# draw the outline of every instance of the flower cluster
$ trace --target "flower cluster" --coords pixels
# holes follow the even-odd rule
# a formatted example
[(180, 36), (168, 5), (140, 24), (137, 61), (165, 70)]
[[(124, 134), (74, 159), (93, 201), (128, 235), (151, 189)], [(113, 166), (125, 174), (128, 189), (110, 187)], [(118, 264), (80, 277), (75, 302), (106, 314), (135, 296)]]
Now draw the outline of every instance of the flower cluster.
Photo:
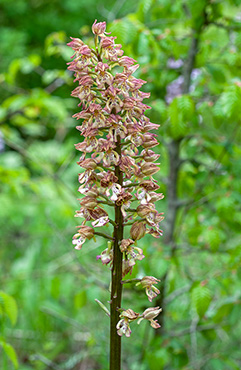
[[(109, 239), (108, 246), (97, 258), (104, 264), (112, 266), (113, 260), (113, 236), (105, 234), (99, 231), (104, 225), (111, 224), (115, 227), (113, 216), (114, 207), (120, 207), (123, 219), (123, 224), (126, 237), (121, 241), (119, 246), (123, 257), (123, 276), (131, 272), (136, 261), (144, 258), (143, 252), (135, 243), (149, 233), (156, 238), (160, 237), (163, 233), (158, 224), (163, 220), (163, 213), (159, 213), (155, 208), (155, 202), (163, 198), (163, 194), (155, 192), (160, 188), (153, 176), (159, 169), (157, 161), (159, 156), (151, 149), (159, 144), (155, 134), (149, 131), (159, 128), (145, 116), (145, 111), (151, 107), (143, 103), (143, 98), (148, 98), (150, 94), (139, 90), (146, 82), (133, 76), (139, 66), (134, 59), (124, 55), (120, 45), (115, 43), (115, 38), (106, 34), (106, 22), (95, 22), (92, 27), (94, 41), (92, 49), (77, 37), (67, 44), (74, 50), (73, 59), (68, 65), (68, 69), (73, 72), (78, 85), (72, 92), (72, 96), (79, 98), (80, 111), (73, 116), (82, 123), (76, 127), (81, 133), (82, 141), (75, 145), (81, 153), (78, 163), (82, 170), (79, 176), (79, 192), (83, 196), (80, 200), (81, 209), (76, 212), (76, 216), (84, 219), (73, 238), (73, 244), (79, 251), (85, 241), (99, 235)], [(151, 290), (151, 285), (159, 280), (149, 282), (150, 276), (141, 284), (145, 288), (150, 301), (158, 293), (157, 289)], [(119, 333), (129, 333), (128, 327), (124, 329), (127, 318), (123, 316), (118, 328)]]

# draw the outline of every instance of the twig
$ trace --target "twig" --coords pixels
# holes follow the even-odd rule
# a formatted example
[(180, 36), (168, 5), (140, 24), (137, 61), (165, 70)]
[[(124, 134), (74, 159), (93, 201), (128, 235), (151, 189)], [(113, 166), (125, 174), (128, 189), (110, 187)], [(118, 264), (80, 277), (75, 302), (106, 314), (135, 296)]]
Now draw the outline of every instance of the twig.
[(40, 354), (35, 354), (37, 355), (31, 355), (30, 359), (32, 360), (30, 361), (35, 361), (39, 360), (40, 361), (46, 365), (50, 368), (56, 370), (60, 370), (60, 367), (46, 357)]

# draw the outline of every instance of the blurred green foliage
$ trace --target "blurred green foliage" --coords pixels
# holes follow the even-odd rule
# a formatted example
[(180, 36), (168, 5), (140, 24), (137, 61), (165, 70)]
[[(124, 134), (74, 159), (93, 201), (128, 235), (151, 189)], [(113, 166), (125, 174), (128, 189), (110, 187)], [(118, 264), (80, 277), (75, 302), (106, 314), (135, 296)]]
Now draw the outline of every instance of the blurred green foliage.
[[(149, 114), (152, 121), (160, 124), (158, 135), (161, 143), (157, 150), (161, 155), (161, 170), (157, 178), (166, 200), (161, 202), (165, 212), (164, 237), (159, 241), (147, 236), (140, 243), (146, 257), (134, 270), (133, 276), (152, 275), (162, 279), (161, 303), (164, 312), (159, 318), (163, 328), (155, 336), (150, 326), (133, 327), (132, 338), (123, 340), (123, 370), (237, 370), (241, 369), (239, 341), (241, 334), (240, 318), (241, 294), (240, 288), (241, 268), (241, 135), (240, 130), (241, 108), (241, 8), (239, 0), (211, 1), (131, 0), (127, 1), (39, 0), (0, 0), (1, 39), (0, 62), (0, 134), (0, 229), (1, 286), (0, 299), (0, 369), (7, 370), (19, 366), (19, 370), (76, 369), (108, 369), (108, 319), (93, 300), (98, 299), (106, 304), (109, 298), (109, 271), (95, 258), (105, 247), (105, 241), (88, 242), (80, 253), (72, 250), (71, 239), (75, 227), (74, 210), (78, 208), (77, 154), (73, 145), (80, 140), (71, 115), (77, 111), (77, 101), (69, 96), (73, 88), (72, 77), (66, 70), (66, 62), (70, 60), (71, 52), (66, 46), (69, 36), (79, 37), (88, 42), (91, 37), (90, 27), (95, 18), (108, 21), (108, 28), (122, 45), (126, 54), (136, 59), (140, 65), (138, 77), (146, 80), (145, 90), (152, 93), (148, 102), (153, 108)], [(136, 311), (146, 308), (146, 298), (139, 291), (126, 288), (122, 307), (132, 306)], [(191, 44), (197, 37), (198, 45), (188, 91), (182, 94), (179, 87), (187, 80), (188, 62), (194, 49)], [(177, 164), (175, 184), (179, 201), (173, 220), (169, 181), (172, 169)], [(169, 240), (165, 239), (170, 222), (174, 222), (174, 229)], [(179, 147), (176, 160), (170, 155), (173, 144)]]

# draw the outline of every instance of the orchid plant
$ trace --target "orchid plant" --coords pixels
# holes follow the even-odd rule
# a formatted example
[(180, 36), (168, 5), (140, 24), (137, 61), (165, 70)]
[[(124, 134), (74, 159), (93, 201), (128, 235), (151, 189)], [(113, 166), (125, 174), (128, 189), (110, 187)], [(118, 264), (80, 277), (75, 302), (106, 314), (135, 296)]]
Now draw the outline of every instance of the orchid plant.
[[(159, 213), (155, 208), (155, 202), (164, 198), (162, 193), (155, 193), (159, 186), (152, 176), (159, 170), (157, 160), (159, 155), (150, 149), (158, 145), (157, 136), (149, 131), (157, 129), (158, 125), (151, 123), (144, 113), (150, 107), (141, 101), (151, 95), (140, 90), (145, 81), (132, 76), (139, 66), (134, 59), (123, 55), (122, 45), (115, 43), (115, 38), (106, 33), (106, 23), (95, 21), (92, 27), (94, 38), (93, 49), (78, 38), (73, 38), (68, 44), (74, 51), (73, 59), (68, 65), (68, 69), (73, 72), (78, 85), (73, 91), (72, 96), (79, 98), (80, 111), (73, 116), (78, 120), (82, 119), (82, 124), (76, 128), (81, 132), (82, 141), (74, 146), (82, 153), (78, 162), (79, 166), (83, 169), (79, 176), (79, 191), (82, 196), (80, 200), (81, 209), (76, 212), (76, 217), (83, 218), (83, 222), (77, 228), (77, 232), (72, 239), (75, 249), (80, 250), (85, 241), (100, 236), (108, 240), (107, 247), (96, 257), (105, 265), (109, 265), (111, 270), (110, 312), (99, 302), (110, 317), (110, 370), (119, 370), (121, 366), (121, 336), (131, 336), (130, 324), (135, 321), (149, 320), (153, 328), (161, 327), (155, 319), (161, 311), (160, 307), (149, 307), (141, 314), (134, 312), (131, 308), (123, 309), (121, 304), (123, 284), (128, 280), (123, 280), (127, 274), (131, 274), (134, 264), (144, 258), (142, 249), (137, 246), (137, 242), (148, 233), (158, 239), (162, 234), (159, 224), (163, 219), (163, 213)], [(150, 302), (160, 293), (156, 286), (159, 280), (152, 276), (145, 276), (140, 279), (133, 279), (137, 284), (144, 288)], [(111, 224), (114, 232), (110, 235), (99, 230), (106, 224)]]

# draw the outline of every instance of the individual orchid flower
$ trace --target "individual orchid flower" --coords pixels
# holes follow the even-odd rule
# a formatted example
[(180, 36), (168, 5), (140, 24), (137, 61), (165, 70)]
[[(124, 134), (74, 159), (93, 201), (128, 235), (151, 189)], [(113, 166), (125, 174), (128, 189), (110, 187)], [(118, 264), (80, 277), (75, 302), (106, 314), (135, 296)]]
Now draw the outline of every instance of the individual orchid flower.
[(153, 319), (158, 316), (162, 310), (162, 308), (158, 307), (152, 307), (147, 309), (146, 309), (141, 316), (137, 323), (140, 324), (141, 321), (145, 319), (146, 320), (150, 321), (150, 325), (155, 329), (156, 329), (160, 328), (160, 324), (157, 322), (158, 321)]
[(82, 249), (82, 245), (83, 245), (86, 239), (86, 238), (82, 236), (78, 233), (73, 236), (72, 244), (76, 247), (73, 247), (77, 250), (81, 250)]
[(106, 22), (98, 22), (98, 24), (96, 19), (92, 26), (92, 32), (96, 35), (100, 36), (100, 35), (104, 36), (106, 32), (105, 33), (106, 29)]
[(135, 246), (134, 247), (135, 242), (131, 239), (124, 239), (121, 241), (120, 248), (121, 252), (125, 254), (129, 262), (129, 266), (134, 266), (136, 262), (136, 260), (142, 260), (144, 257), (142, 249)]
[(126, 190), (122, 188), (120, 192), (117, 195), (116, 204), (121, 207), (121, 211), (124, 218), (126, 218), (127, 214), (125, 211), (127, 209), (128, 209), (131, 203), (130, 201), (132, 198), (132, 194), (127, 191)]
[(90, 227), (85, 225), (82, 225), (78, 227), (78, 233), (76, 233), (73, 237), (72, 244), (75, 245), (75, 249), (79, 250), (82, 249), (82, 246), (87, 238), (88, 240), (92, 239), (94, 236), (94, 229)]
[(125, 319), (122, 319), (118, 322), (116, 327), (117, 329), (117, 334), (120, 336), (125, 335), (126, 337), (130, 337), (131, 333), (131, 331), (128, 319), (124, 318)]
[(160, 293), (159, 289), (154, 286), (154, 284), (156, 284), (161, 281), (152, 276), (145, 276), (136, 284), (137, 286), (140, 285), (144, 288), (145, 288), (147, 296), (149, 301), (152, 302), (152, 298), (153, 299)]
[(102, 251), (101, 255), (98, 255), (96, 258), (101, 260), (102, 262), (102, 264), (108, 265), (110, 262), (112, 265), (113, 257), (113, 249), (111, 247), (111, 242), (110, 245), (106, 249)]
[(130, 323), (138, 319), (139, 315), (139, 314), (135, 312), (131, 309), (126, 309), (128, 310), (123, 310), (121, 314), (118, 316), (122, 319), (117, 323), (116, 327), (117, 329), (117, 334), (120, 336), (125, 335), (126, 337), (130, 337), (131, 334)]
[(133, 266), (134, 266), (129, 259), (123, 259), (122, 264), (122, 277), (124, 277), (128, 274), (132, 275), (130, 274), (132, 274)]
[(115, 184), (112, 184), (111, 188), (112, 192), (112, 196), (109, 198), (113, 201), (117, 201), (118, 197), (122, 190), (121, 184), (120, 186), (118, 183), (113, 183)]
[(96, 227), (100, 227), (106, 225), (109, 221), (109, 220), (108, 216), (103, 216), (99, 218), (92, 222), (92, 226)]

